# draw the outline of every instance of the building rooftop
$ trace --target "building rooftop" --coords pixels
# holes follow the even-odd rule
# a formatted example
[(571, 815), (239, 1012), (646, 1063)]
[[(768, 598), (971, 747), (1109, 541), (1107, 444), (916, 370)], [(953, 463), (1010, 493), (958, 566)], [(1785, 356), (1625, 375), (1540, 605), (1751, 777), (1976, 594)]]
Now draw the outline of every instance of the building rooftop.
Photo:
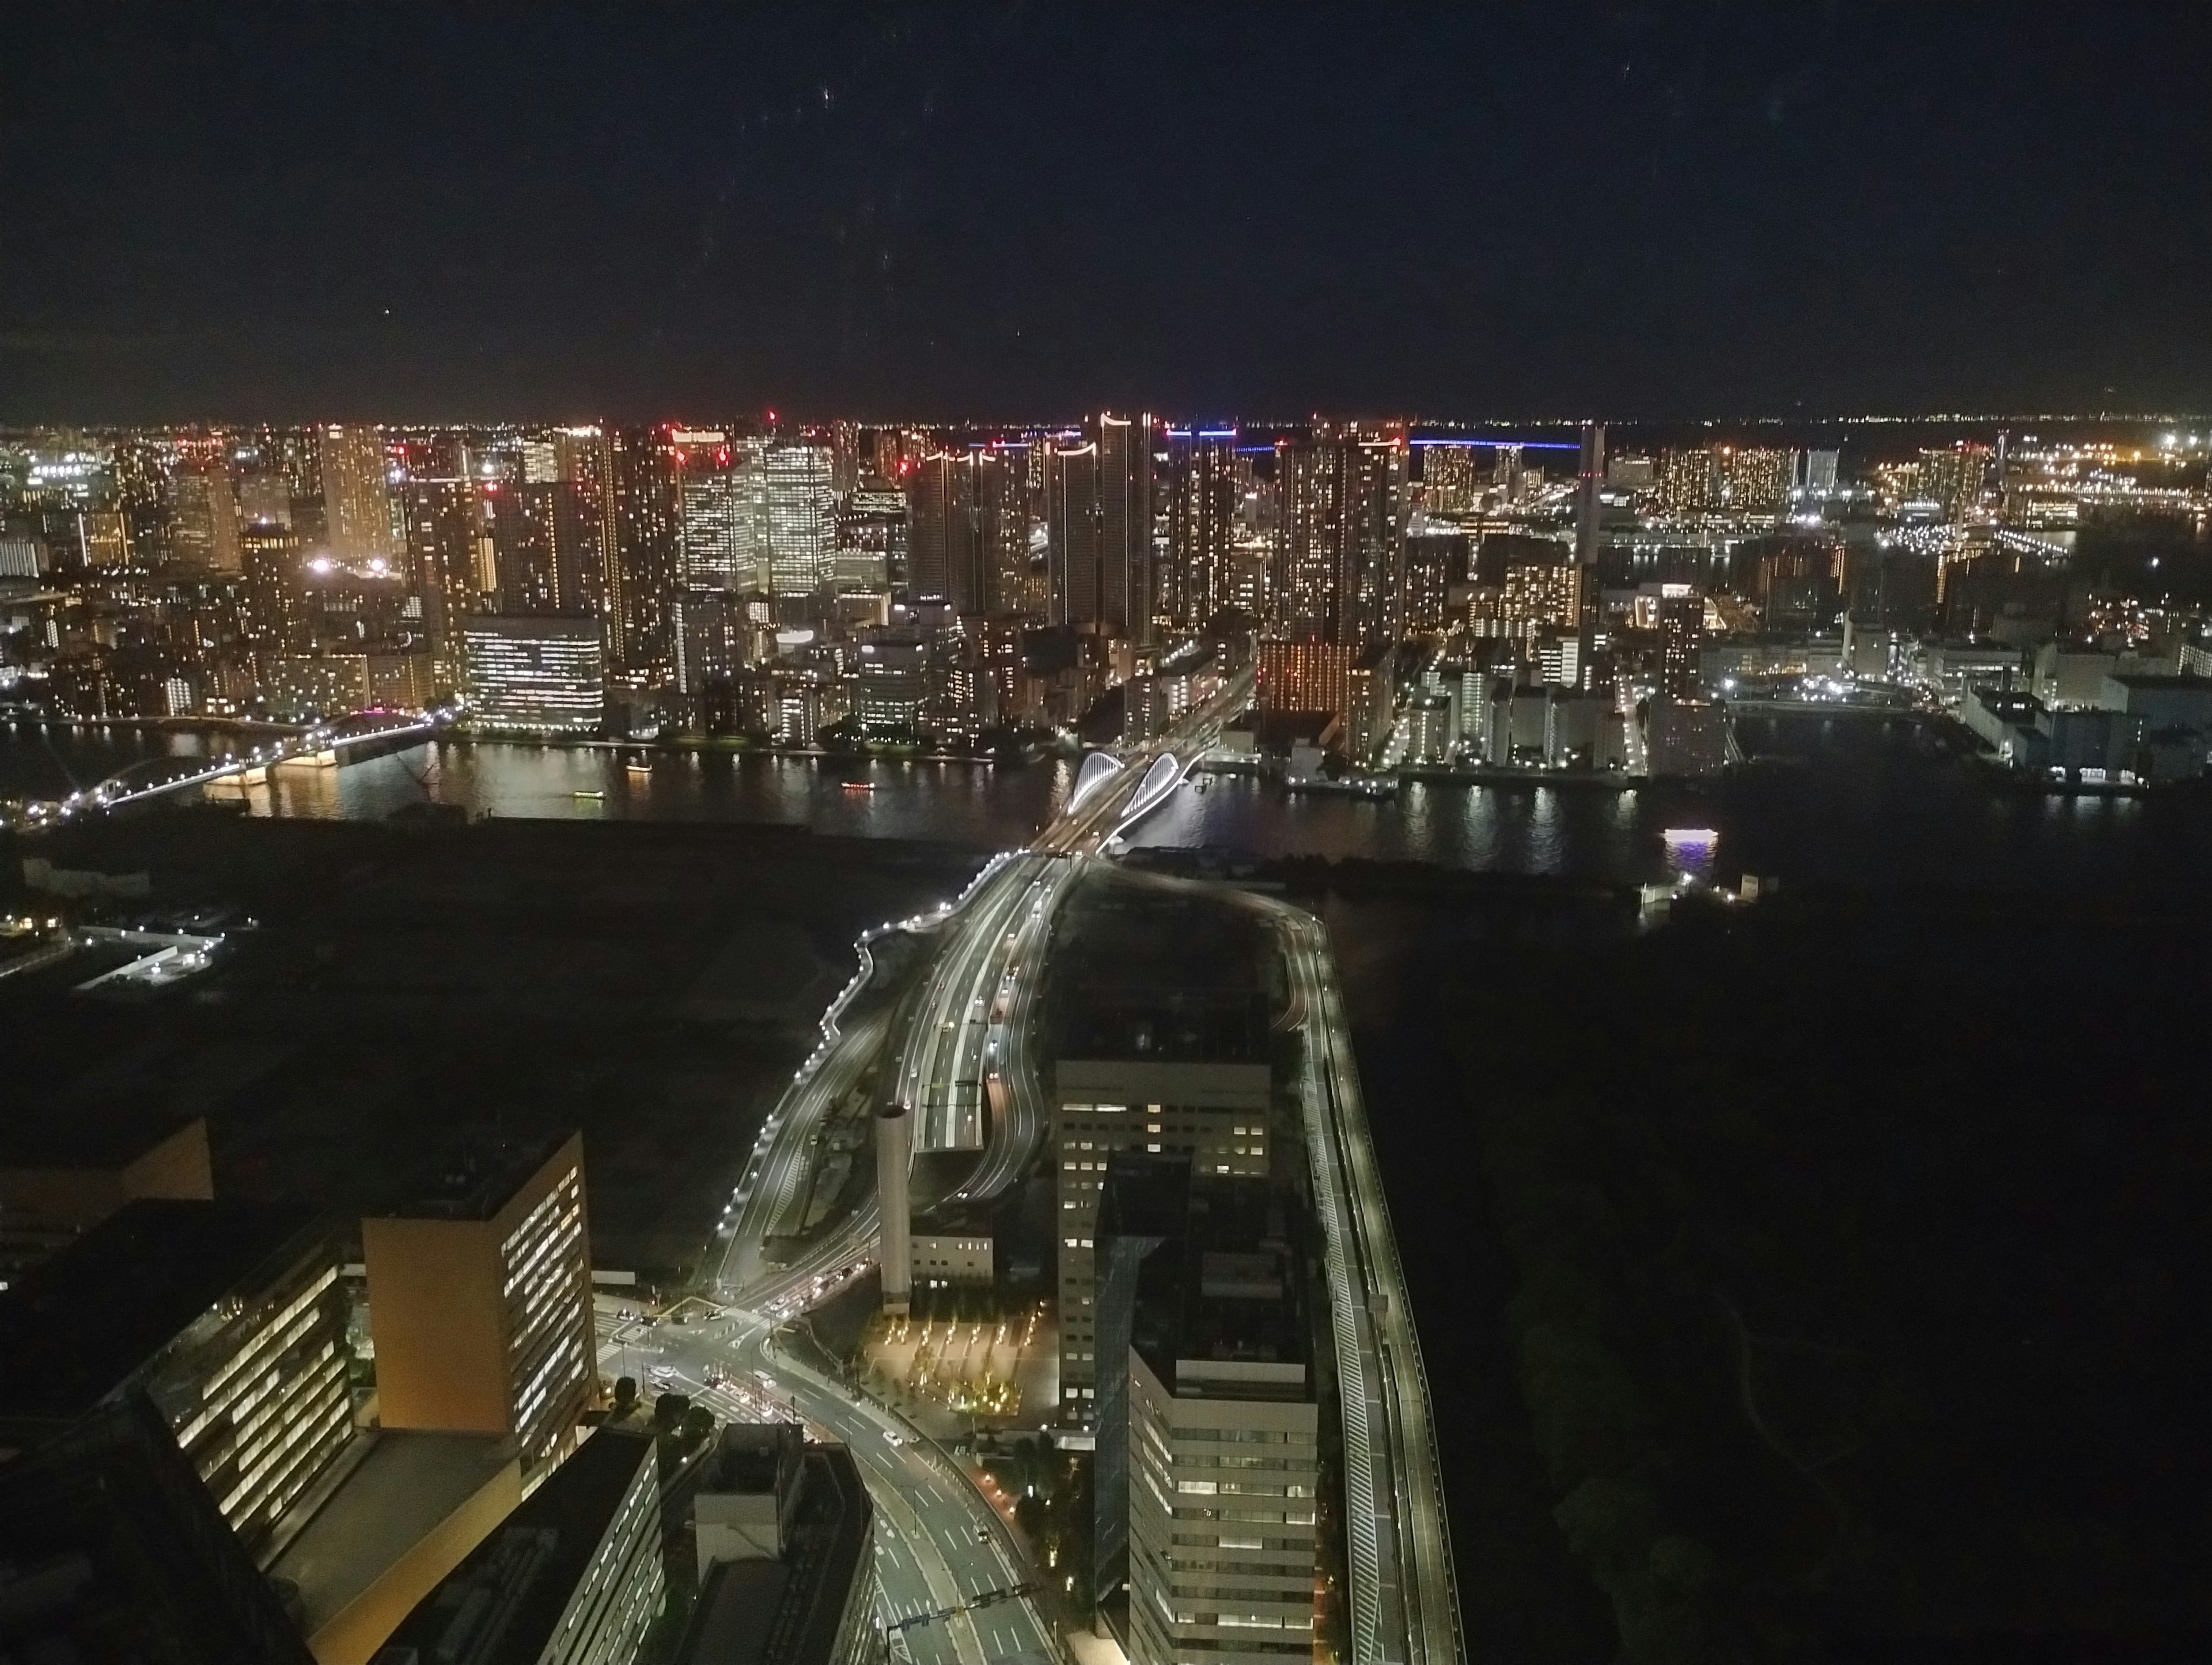
[(788, 1423), (751, 1424), (729, 1423), (721, 1429), (716, 1444), (698, 1480), (698, 1489), (710, 1492), (765, 1493), (776, 1491), (780, 1478), (794, 1478), (804, 1455), (803, 1433), (799, 1425)]
[(107, 1102), (84, 1114), (9, 1117), (0, 1122), (0, 1169), (72, 1169), (116, 1172), (201, 1119), (198, 1112), (137, 1098)]
[(649, 1433), (601, 1426), (415, 1608), (385, 1644), (407, 1657), (478, 1665), (527, 1664), (538, 1659), (641, 1466), (654, 1461), (654, 1440)]
[(1181, 1396), (1310, 1398), (1309, 1315), (1292, 1218), (1267, 1180), (1190, 1174), (1188, 1163), (1118, 1153), (1109, 1162), (1099, 1222), (1102, 1237), (1133, 1235), (1160, 1239), (1138, 1273), (1129, 1341), (1163, 1384)]
[(1047, 973), (1054, 1054), (1060, 1058), (1259, 1061), (1269, 1056), (1269, 1001), (1261, 975), (1272, 951), (1253, 917), (1207, 899), (1103, 882), (1084, 886), (1070, 906)]
[(854, 1583), (872, 1552), (872, 1509), (852, 1454), (842, 1446), (805, 1447), (802, 1497), (782, 1559), (718, 1563), (710, 1569), (675, 1656), (677, 1665), (833, 1665), (832, 1656)]
[(303, 1250), (317, 1230), (315, 1213), (304, 1206), (239, 1200), (140, 1200), (129, 1203), (0, 1294), (0, 1418), (74, 1419), (125, 1383), (228, 1296), (271, 1280)]
[(2212, 696), (2212, 679), (2196, 676), (2107, 672), (2107, 679), (2129, 689), (2149, 691), (2193, 691)]
[(397, 1562), (465, 1505), (514, 1461), (501, 1436), (385, 1430), (367, 1442), (365, 1453), (270, 1566), (271, 1575), (297, 1587), (307, 1633), (312, 1637), (379, 1581)]
[(176, 1665), (311, 1665), (312, 1656), (149, 1401), (134, 1394), (96, 1413), (29, 1455), (0, 1465), (0, 1624), (8, 1659), (61, 1662), (158, 1659)]
[(573, 1134), (572, 1130), (558, 1129), (526, 1137), (504, 1137), (487, 1133), (464, 1133), (382, 1213), (390, 1218), (459, 1220), (489, 1220)]

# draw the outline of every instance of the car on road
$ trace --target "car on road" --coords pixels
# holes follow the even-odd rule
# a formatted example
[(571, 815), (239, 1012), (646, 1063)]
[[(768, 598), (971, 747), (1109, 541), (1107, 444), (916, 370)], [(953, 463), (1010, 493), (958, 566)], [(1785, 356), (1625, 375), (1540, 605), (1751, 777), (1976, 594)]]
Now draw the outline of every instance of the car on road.
[(883, 1437), (885, 1443), (895, 1448), (902, 1446), (906, 1443), (905, 1437), (895, 1431), (886, 1431)]

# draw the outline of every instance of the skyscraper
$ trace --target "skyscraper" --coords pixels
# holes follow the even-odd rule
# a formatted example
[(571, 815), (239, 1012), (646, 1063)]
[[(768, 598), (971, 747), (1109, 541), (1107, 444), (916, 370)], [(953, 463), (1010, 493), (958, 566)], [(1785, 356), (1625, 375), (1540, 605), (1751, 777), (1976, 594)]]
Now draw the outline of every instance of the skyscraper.
[(1152, 418), (1146, 414), (1124, 419), (1102, 413), (1097, 422), (1100, 578), (1099, 620), (1107, 630), (1146, 646), (1152, 640), (1154, 618)]
[(1337, 515), (1339, 480), (1314, 446), (1283, 441), (1277, 443), (1274, 459), (1276, 498), (1275, 569), (1270, 586), (1277, 602), (1273, 623), (1286, 640), (1334, 641), (1337, 611), (1328, 531)]
[(962, 617), (994, 616), (1018, 610), (1027, 561), (1028, 517), (1021, 447), (994, 447), (933, 453), (915, 462), (907, 495), (913, 520), (908, 591), (915, 600), (946, 600)]
[(228, 1522), (250, 1550), (258, 1550), (280, 1517), (352, 1437), (345, 1320), (336, 1242), (311, 1212), (292, 1205), (145, 1198), (128, 1204), (0, 1295), (0, 1418), (15, 1446), (141, 1390), (155, 1403)]
[(1181, 1060), (1062, 1059), (1057, 1063), (1053, 1124), (1059, 1161), (1057, 1217), (1062, 1421), (1084, 1425), (1094, 1424), (1098, 1363), (1096, 1306), (1096, 1229), (1100, 1194), (1111, 1153), (1133, 1151), (1186, 1157), (1211, 1172), (1264, 1177), (1268, 1173), (1267, 1114), (1271, 1078), (1266, 1063)]
[(597, 621), (584, 617), (492, 615), (471, 617), (463, 629), (463, 655), (472, 723), (492, 732), (591, 734), (604, 726), (605, 697), (605, 653)]
[(1095, 629), (1101, 618), (1102, 603), (1099, 447), (1097, 444), (1048, 440), (1045, 482), (1048, 559), (1048, 612), (1051, 623)]
[(1602, 423), (1585, 423), (1582, 428), (1580, 461), (1577, 485), (1575, 560), (1579, 568), (1594, 568), (1598, 559), (1600, 493), (1605, 480), (1605, 431)]
[(512, 614), (589, 616), (596, 611), (586, 580), (586, 543), (594, 532), (579, 502), (575, 486), (565, 481), (495, 483), (485, 488), (492, 507), (497, 579), (497, 611)]
[(406, 563), (410, 587), (421, 600), (438, 687), (456, 693), (465, 686), (462, 622), (485, 606), (488, 598), (479, 575), (489, 564), (479, 549), (490, 537), (486, 514), (494, 499), (467, 478), (411, 479), (400, 488), (406, 538)]
[(676, 430), (674, 460), (680, 580), (685, 586), (741, 591), (765, 588), (763, 557), (765, 547), (763, 474), (757, 445), (729, 440), (717, 430)]
[(811, 594), (833, 577), (836, 528), (831, 452), (816, 444), (780, 444), (768, 446), (760, 462), (762, 513), (769, 591), (780, 597)]
[(616, 428), (605, 435), (609, 485), (606, 576), (610, 666), (633, 678), (668, 673), (672, 661), (671, 609), (678, 582), (678, 566), (671, 456), (648, 431)]
[(956, 590), (971, 595), (976, 584), (976, 522), (973, 453), (945, 450), (932, 453), (915, 462), (907, 486), (911, 522), (908, 589), (914, 601), (954, 601)]
[(1236, 573), (1234, 546), (1240, 480), (1234, 428), (1170, 429), (1168, 433), (1169, 564), (1159, 576), (1158, 609), (1182, 629), (1199, 629), (1234, 599)]
[(386, 456), (380, 432), (373, 427), (333, 425), (324, 426), (319, 434), (319, 459), (325, 512), (326, 535), (332, 553), (347, 561), (397, 555), (399, 551), (392, 535)]
[(1338, 494), (1341, 516), (1334, 530), (1335, 580), (1339, 612), (1335, 640), (1360, 652), (1395, 640), (1403, 629), (1401, 571), (1407, 447), (1402, 437), (1372, 438), (1346, 434), (1329, 447), (1342, 483)]
[(1472, 446), (1453, 444), (1425, 446), (1422, 459), (1422, 506), (1431, 513), (1462, 513), (1475, 508), (1478, 493)]
[(237, 501), (227, 467), (219, 460), (179, 465), (173, 483), (174, 511), (172, 525), (172, 553), (177, 561), (216, 571), (235, 572), (240, 569), (241, 554)]

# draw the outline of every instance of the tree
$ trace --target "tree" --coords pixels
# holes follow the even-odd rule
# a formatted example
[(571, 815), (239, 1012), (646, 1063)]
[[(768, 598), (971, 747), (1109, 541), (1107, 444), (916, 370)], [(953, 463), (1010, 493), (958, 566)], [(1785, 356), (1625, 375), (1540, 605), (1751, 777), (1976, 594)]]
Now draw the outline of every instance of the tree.
[(680, 1442), (686, 1451), (697, 1449), (714, 1433), (715, 1422), (712, 1413), (704, 1407), (690, 1405), (682, 1413)]
[(688, 1395), (674, 1392), (663, 1392), (655, 1398), (653, 1413), (653, 1422), (655, 1428), (664, 1434), (674, 1434), (680, 1426), (686, 1413), (692, 1407)]
[(623, 1376), (616, 1382), (613, 1396), (613, 1413), (617, 1419), (627, 1418), (635, 1411), (639, 1397), (639, 1384), (634, 1376)]

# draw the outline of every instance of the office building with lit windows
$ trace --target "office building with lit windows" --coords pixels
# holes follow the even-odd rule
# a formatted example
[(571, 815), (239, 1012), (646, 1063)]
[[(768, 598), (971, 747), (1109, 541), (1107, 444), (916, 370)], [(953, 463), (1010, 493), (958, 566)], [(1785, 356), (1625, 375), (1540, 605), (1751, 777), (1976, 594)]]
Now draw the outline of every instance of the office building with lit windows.
[(0, 1294), (0, 1445), (33, 1446), (97, 1410), (142, 1392), (154, 1405), (223, 1517), (250, 1553), (266, 1542), (278, 1519), (354, 1437), (339, 1255), (331, 1233), (312, 1212), (284, 1205), (163, 1198), (130, 1201)]
[(718, 430), (678, 430), (673, 436), (672, 465), (679, 582), (689, 586), (744, 591), (764, 587), (763, 557), (767, 546), (765, 490), (766, 478), (758, 443), (732, 440)]
[(836, 501), (831, 480), (832, 456), (828, 447), (805, 444), (776, 444), (767, 448), (762, 461), (762, 518), (765, 533), (769, 590), (776, 596), (810, 594), (834, 579), (836, 541)]
[(362, 1241), (381, 1419), (386, 1428), (501, 1435), (512, 1439), (526, 1470), (564, 1453), (597, 1387), (581, 1134), (572, 1133), (530, 1141), (466, 1140), (400, 1207), (362, 1220)]
[(1057, 1161), (1056, 1199), (1061, 1421), (1088, 1427), (1095, 1422), (1098, 1364), (1096, 1301), (1097, 1212), (1109, 1158), (1121, 1152), (1183, 1157), (1201, 1174), (1262, 1178), (1269, 1172), (1270, 1070), (1266, 1062), (1132, 1058), (1060, 1060), (1056, 1065), (1053, 1121)]
[(1101, 1209), (1101, 1348), (1113, 1356), (1102, 1373), (1093, 1524), (1101, 1615), (1119, 1632), (1133, 1665), (1173, 1665), (1193, 1659), (1260, 1665), (1312, 1657), (1316, 1606), (1318, 1406), (1310, 1362), (1311, 1328), (1293, 1213), (1265, 1181), (1197, 1173), (1188, 1158), (1121, 1155), (1111, 1163)]
[(598, 732), (604, 723), (605, 696), (605, 655), (599, 622), (589, 617), (477, 615), (466, 620), (462, 632), (470, 720), (486, 732), (530, 734), (587, 734)]

